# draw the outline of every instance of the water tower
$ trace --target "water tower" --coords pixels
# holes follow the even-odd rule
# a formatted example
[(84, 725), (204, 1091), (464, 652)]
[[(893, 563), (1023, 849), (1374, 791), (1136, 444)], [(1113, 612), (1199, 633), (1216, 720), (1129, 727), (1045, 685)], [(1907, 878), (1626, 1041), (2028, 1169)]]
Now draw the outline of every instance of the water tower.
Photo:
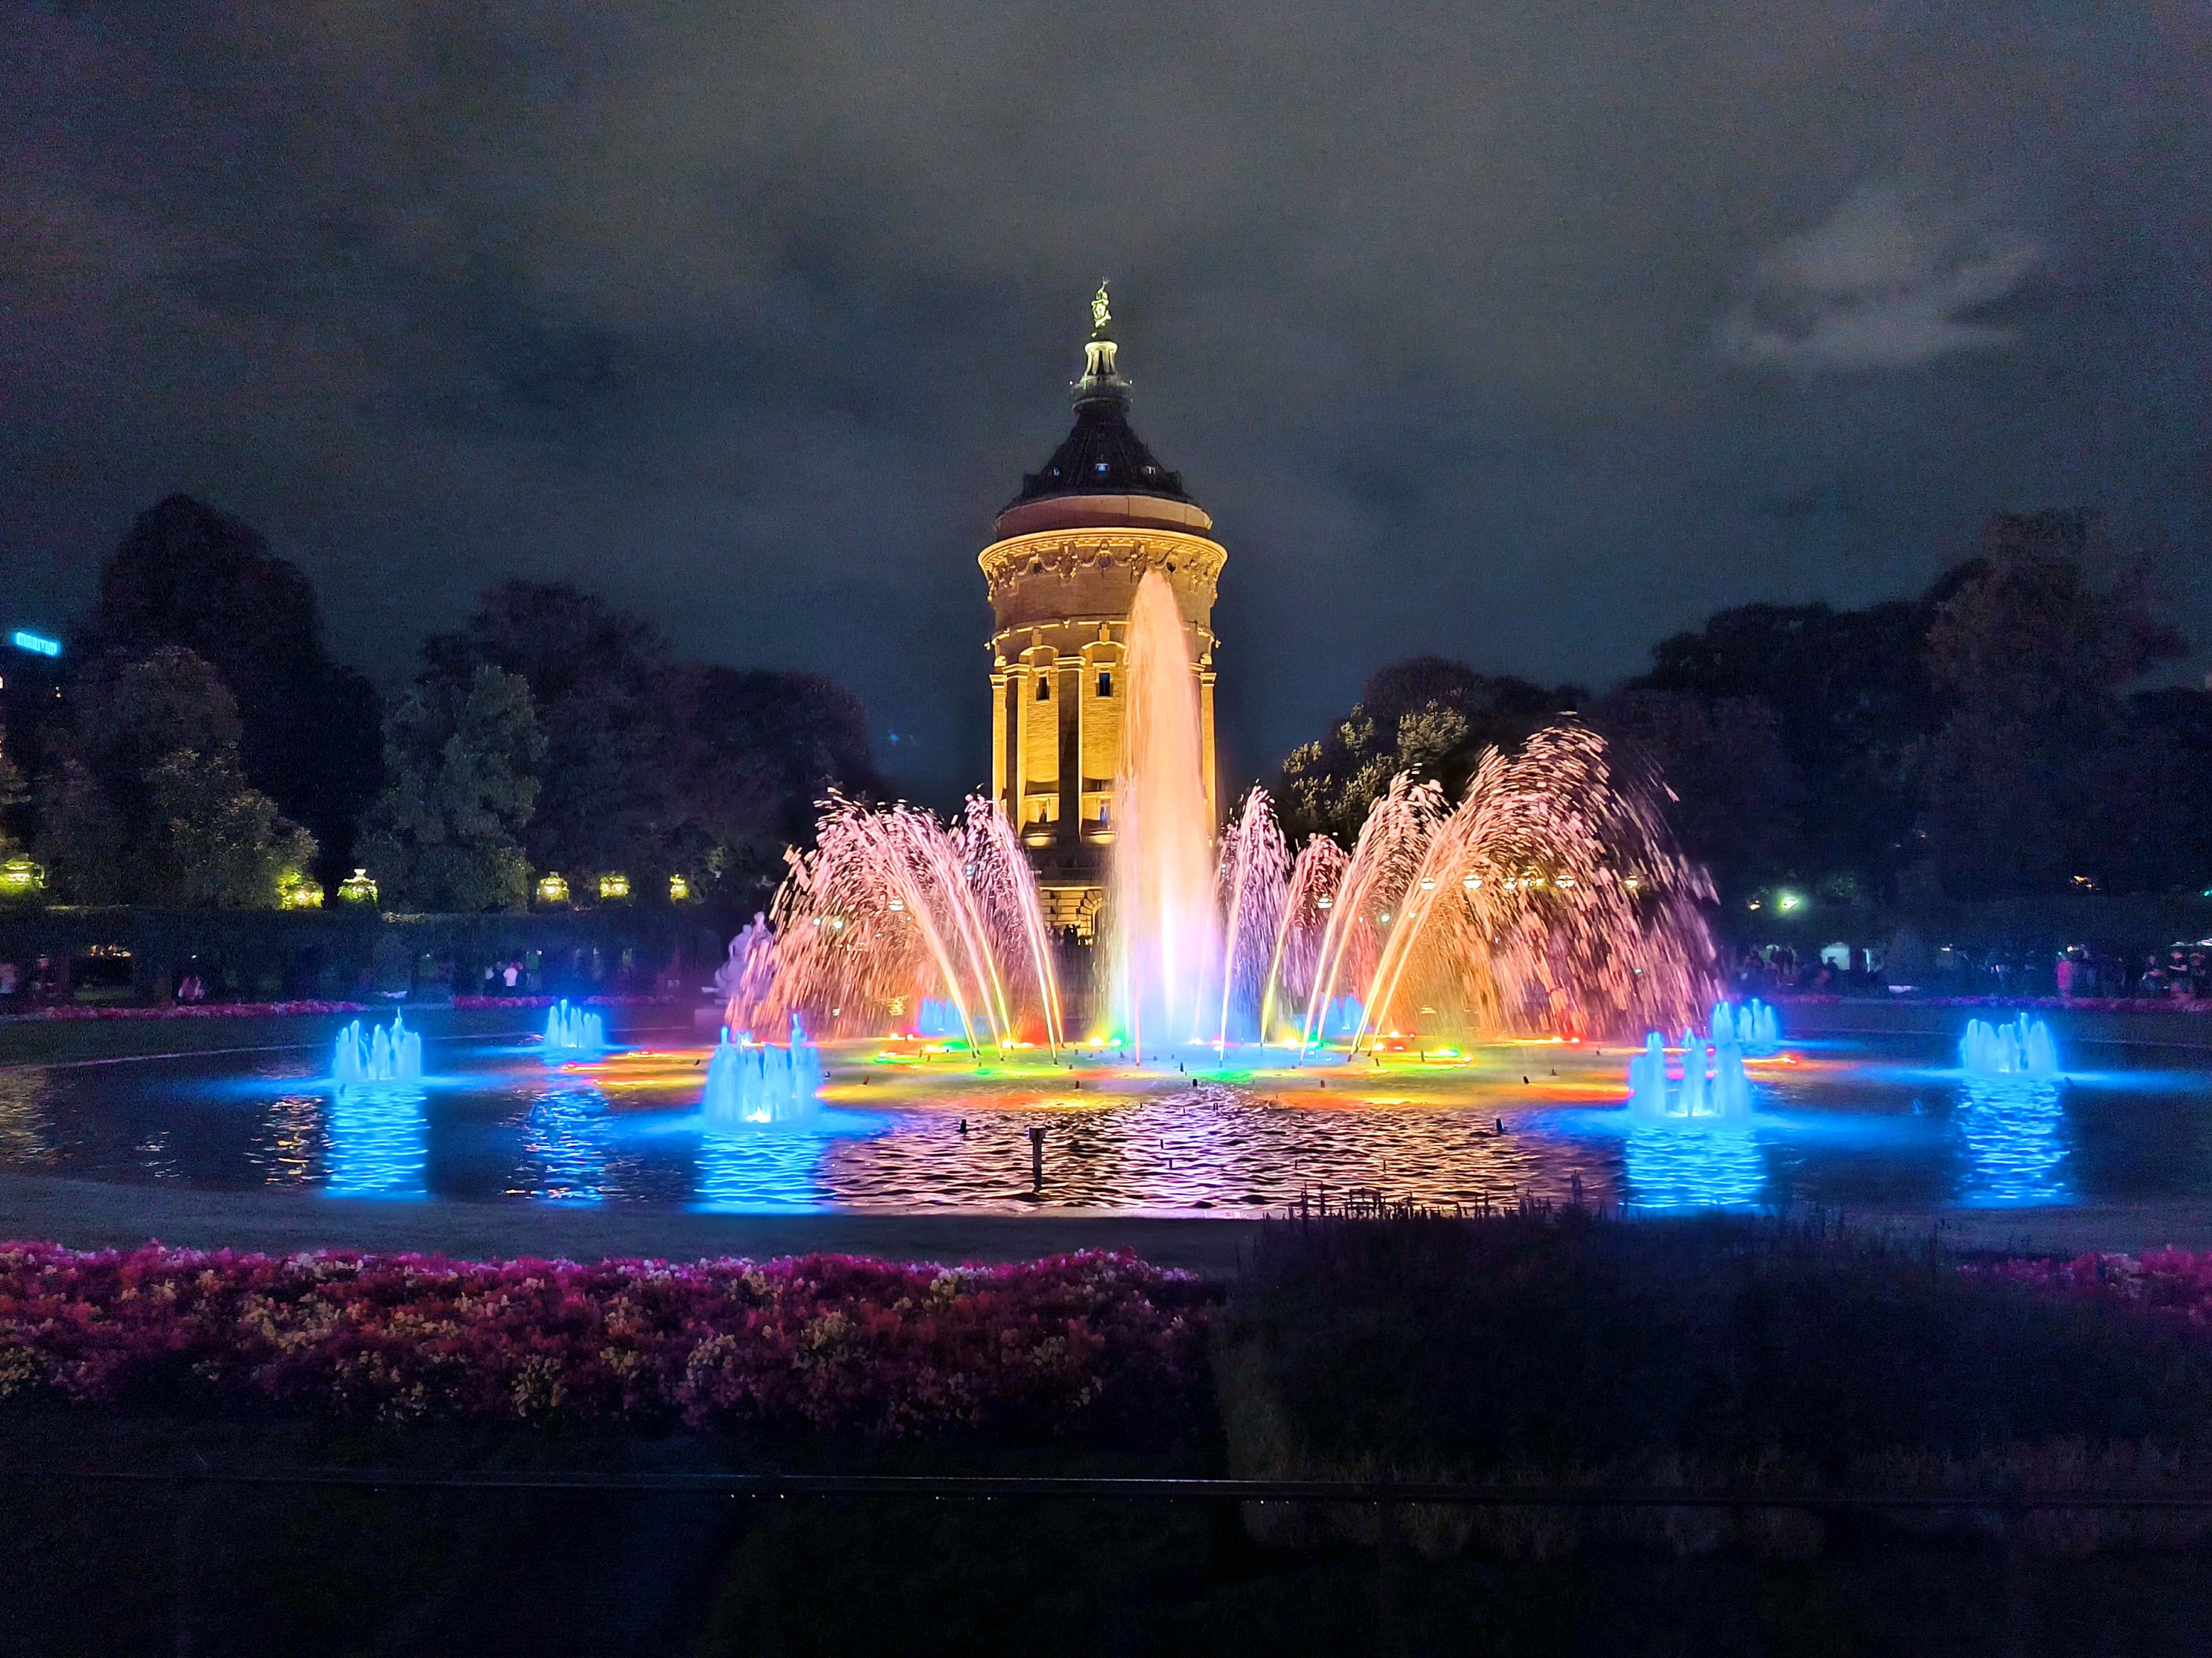
[(995, 539), (979, 555), (993, 609), (993, 798), (1020, 835), (1037, 873), (1048, 922), (1089, 937), (1103, 897), (1105, 852), (1114, 838), (1114, 783), (1121, 756), (1123, 709), (1121, 679), (1127, 621), (1140, 577), (1156, 569), (1170, 580), (1187, 628), (1198, 680), (1205, 793), (1217, 821), (1212, 610), (1226, 550), (1211, 537), (1212, 520), (1129, 426), (1130, 384), (1120, 375), (1104, 285), (1092, 301), (1093, 325), (1073, 397), (1075, 422), (1065, 440), (995, 519)]

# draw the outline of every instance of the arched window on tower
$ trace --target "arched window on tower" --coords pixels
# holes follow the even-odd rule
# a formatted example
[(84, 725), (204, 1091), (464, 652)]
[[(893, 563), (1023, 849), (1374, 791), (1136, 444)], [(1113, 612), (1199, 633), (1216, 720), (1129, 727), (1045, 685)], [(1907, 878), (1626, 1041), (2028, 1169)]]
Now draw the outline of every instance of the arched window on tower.
[(1097, 680), (1097, 695), (1101, 698), (1111, 697), (1112, 692), (1112, 676), (1110, 671), (1103, 671), (1098, 673)]
[(1049, 700), (1050, 691), (1050, 682), (1048, 677), (1041, 676), (1037, 682), (1036, 700), (1042, 701)]

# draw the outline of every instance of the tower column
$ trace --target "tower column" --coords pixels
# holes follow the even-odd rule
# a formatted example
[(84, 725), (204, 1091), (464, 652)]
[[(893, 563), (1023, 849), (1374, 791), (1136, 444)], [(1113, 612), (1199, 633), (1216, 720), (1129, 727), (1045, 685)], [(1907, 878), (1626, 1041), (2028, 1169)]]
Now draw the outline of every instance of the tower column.
[(1014, 820), (1007, 766), (1007, 722), (1006, 706), (1007, 677), (1002, 667), (995, 669), (991, 677), (993, 703), (992, 725), (993, 742), (992, 782), (993, 798), (1012, 823)]
[(1025, 738), (1026, 703), (1029, 693), (1027, 672), (1018, 668), (1007, 675), (1007, 718), (1004, 727), (1009, 754), (1006, 773), (1007, 803), (1010, 822), (1018, 835), (1025, 829)]
[(1081, 846), (1081, 748), (1079, 715), (1081, 695), (1081, 665), (1079, 659), (1062, 659), (1058, 673), (1059, 723), (1059, 819), (1054, 841), (1060, 847), (1073, 848)]
[(1217, 829), (1223, 820), (1218, 797), (1214, 706), (1216, 675), (1211, 665), (1199, 668), (1202, 773), (1204, 789), (1209, 814)]

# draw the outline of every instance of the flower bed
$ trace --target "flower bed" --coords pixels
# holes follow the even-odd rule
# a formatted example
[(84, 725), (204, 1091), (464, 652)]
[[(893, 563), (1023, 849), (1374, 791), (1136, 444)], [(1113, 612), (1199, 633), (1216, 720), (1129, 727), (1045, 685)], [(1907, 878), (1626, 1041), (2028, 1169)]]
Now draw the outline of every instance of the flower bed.
[(544, 1008), (563, 1000), (573, 1005), (596, 1006), (647, 1006), (687, 1003), (690, 999), (649, 994), (593, 994), (562, 997), (548, 994), (495, 995), (456, 994), (450, 999), (450, 1006), (461, 1010)]
[(38, 1007), (4, 1016), (8, 1019), (50, 1021), (190, 1019), (232, 1017), (365, 1013), (377, 1010), (368, 1003), (319, 999), (268, 1002), (108, 1006), (63, 1004)]
[(1022, 1265), (947, 1269), (822, 1254), (757, 1264), (744, 1260), (459, 1263), (432, 1257), (328, 1252), (273, 1257), (149, 1247), (127, 1253), (0, 1243), (0, 1397), (46, 1395), (88, 1403), (256, 1400), (344, 1415), (402, 1420), (428, 1417), (847, 1430), (899, 1437), (963, 1427), (1057, 1436), (1171, 1431), (1185, 1418), (1200, 1368), (1205, 1285), (1190, 1275), (1151, 1267), (1128, 1254), (1084, 1253)]
[(2159, 1320), (2201, 1333), (2212, 1333), (2212, 1254), (2167, 1248), (2136, 1256), (2114, 1253), (2086, 1254), (2071, 1259), (2022, 1258), (1968, 1265), (1966, 1271), (2057, 1293), (2136, 1306)]

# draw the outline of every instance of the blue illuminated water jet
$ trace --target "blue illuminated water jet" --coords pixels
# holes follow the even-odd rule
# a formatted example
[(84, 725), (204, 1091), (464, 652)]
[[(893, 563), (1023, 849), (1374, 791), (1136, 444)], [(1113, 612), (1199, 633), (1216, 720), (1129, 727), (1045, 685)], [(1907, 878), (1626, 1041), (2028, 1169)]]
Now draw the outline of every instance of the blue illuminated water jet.
[(1970, 1074), (1985, 1076), (2018, 1076), (2045, 1079), (2055, 1078), (2060, 1074), (2055, 1044), (2046, 1024), (2040, 1019), (2031, 1023), (2024, 1012), (2010, 1023), (1997, 1027), (1979, 1019), (1970, 1021), (1959, 1047), (1962, 1068)]
[(824, 1078), (819, 1048), (808, 1038), (794, 1014), (788, 1045), (760, 1044), (742, 1035), (733, 1040), (726, 1026), (708, 1063), (702, 1106), (709, 1125), (720, 1128), (748, 1128), (812, 1121), (819, 1111), (817, 1094)]
[(606, 1048), (602, 1016), (572, 1006), (564, 999), (550, 1009), (542, 1051), (548, 1062), (595, 1059), (603, 1055)]
[(375, 1027), (365, 1034), (358, 1019), (339, 1030), (334, 1054), (333, 1080), (342, 1087), (371, 1084), (420, 1082), (422, 1073), (422, 1044), (420, 1034), (405, 1029), (403, 1017), (396, 1012), (391, 1028)]
[(1752, 1095), (1741, 1048), (1734, 1039), (1716, 1040), (1709, 1045), (1693, 1031), (1686, 1030), (1681, 1036), (1682, 1065), (1680, 1084), (1670, 1092), (1666, 1048), (1659, 1032), (1649, 1032), (1644, 1049), (1632, 1055), (1628, 1066), (1629, 1109), (1637, 1121), (1653, 1122), (1695, 1119), (1743, 1120), (1751, 1114)]

